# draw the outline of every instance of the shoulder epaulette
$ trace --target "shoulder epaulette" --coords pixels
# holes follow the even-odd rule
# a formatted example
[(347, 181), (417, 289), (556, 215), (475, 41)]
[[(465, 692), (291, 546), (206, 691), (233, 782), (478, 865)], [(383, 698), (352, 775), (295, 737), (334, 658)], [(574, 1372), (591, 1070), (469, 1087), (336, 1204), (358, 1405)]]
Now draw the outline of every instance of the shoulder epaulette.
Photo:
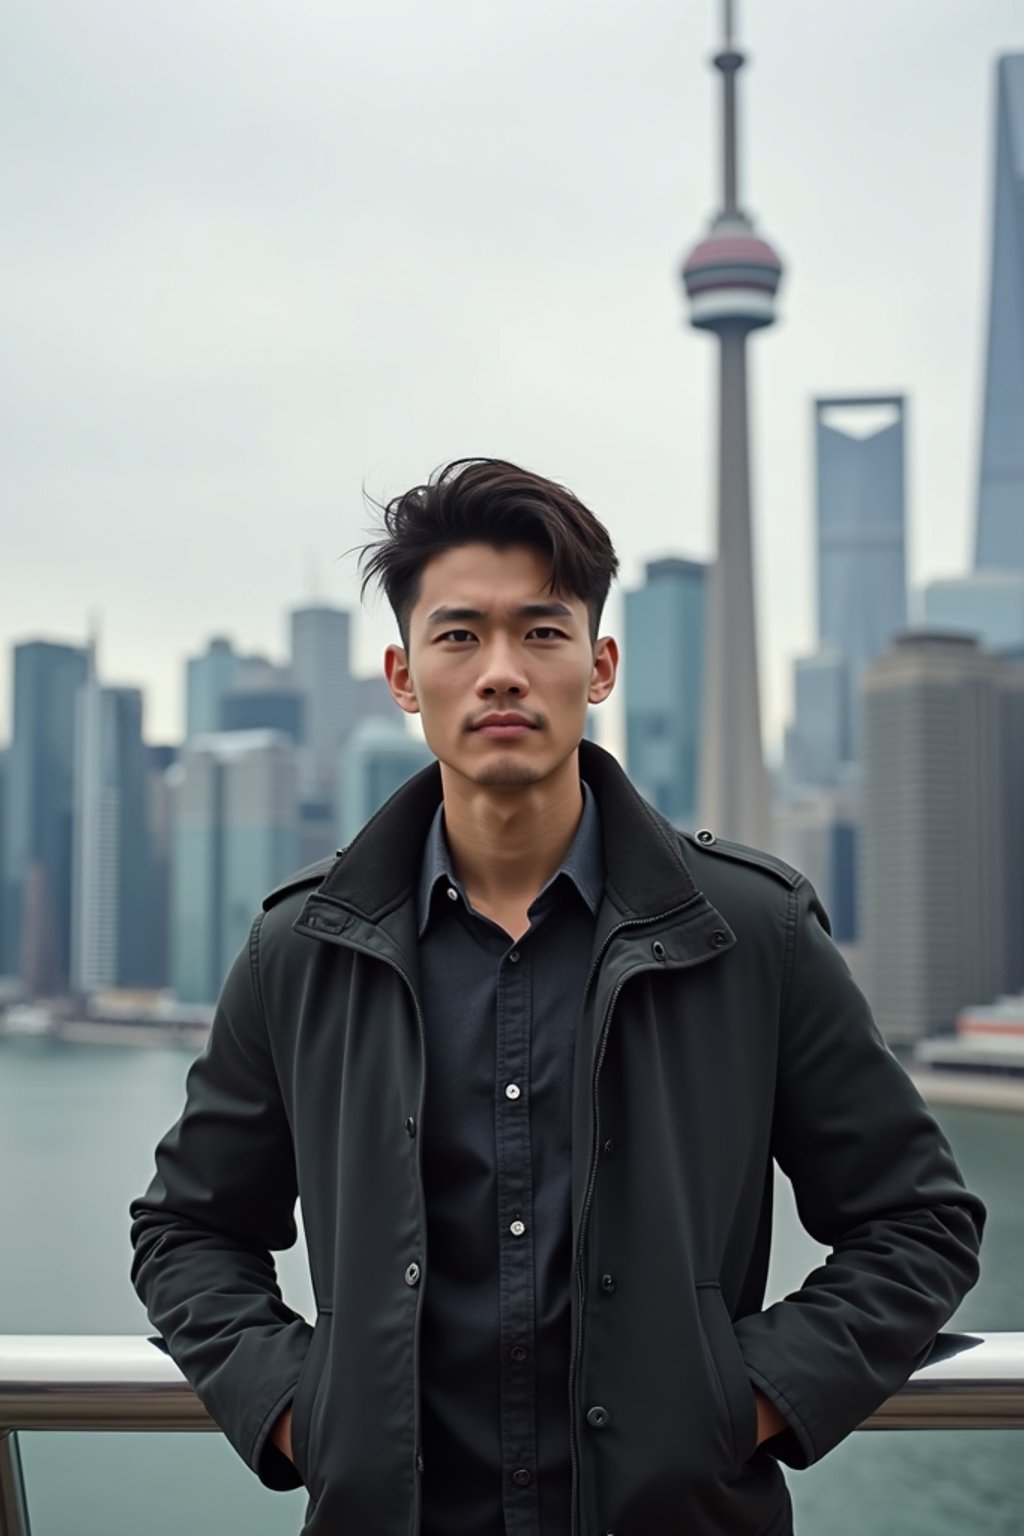
[(291, 875), (264, 898), (262, 904), (263, 911), (267, 911), (290, 893), (297, 890), (320, 884), (335, 863), (336, 855), (318, 861)]
[(731, 860), (759, 868), (783, 882), (790, 889), (795, 888), (803, 878), (800, 872), (782, 860), (764, 851), (720, 838), (709, 829), (702, 829), (694, 833), (682, 832), (684, 837), (704, 851), (716, 854)]

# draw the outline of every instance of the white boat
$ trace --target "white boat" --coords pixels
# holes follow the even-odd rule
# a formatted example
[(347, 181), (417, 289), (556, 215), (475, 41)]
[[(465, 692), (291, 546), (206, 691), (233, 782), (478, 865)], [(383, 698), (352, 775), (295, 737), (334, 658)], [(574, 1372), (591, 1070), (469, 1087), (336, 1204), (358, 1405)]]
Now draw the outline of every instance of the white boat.
[(1024, 995), (999, 997), (993, 1004), (971, 1006), (957, 1015), (955, 1035), (931, 1037), (918, 1042), (914, 1049), (915, 1065), (935, 1071), (955, 1071), (973, 1073), (990, 1073), (1024, 1077)]

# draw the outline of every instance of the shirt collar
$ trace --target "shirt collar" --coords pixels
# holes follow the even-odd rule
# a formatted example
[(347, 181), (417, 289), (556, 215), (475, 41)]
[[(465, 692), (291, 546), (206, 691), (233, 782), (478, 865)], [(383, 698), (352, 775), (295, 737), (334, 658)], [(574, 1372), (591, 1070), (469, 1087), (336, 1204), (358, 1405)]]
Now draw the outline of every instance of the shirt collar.
[[(561, 865), (536, 898), (538, 902), (563, 874), (573, 882), (592, 915), (596, 915), (603, 893), (605, 876), (600, 818), (596, 800), (586, 781), (581, 781), (583, 811), (572, 842)], [(465, 894), (453, 870), (445, 832), (442, 802), (438, 807), (431, 822), (423, 852), (418, 891), (418, 931), (421, 938), (428, 923), (435, 888), (441, 880), (458, 891), (465, 903)]]

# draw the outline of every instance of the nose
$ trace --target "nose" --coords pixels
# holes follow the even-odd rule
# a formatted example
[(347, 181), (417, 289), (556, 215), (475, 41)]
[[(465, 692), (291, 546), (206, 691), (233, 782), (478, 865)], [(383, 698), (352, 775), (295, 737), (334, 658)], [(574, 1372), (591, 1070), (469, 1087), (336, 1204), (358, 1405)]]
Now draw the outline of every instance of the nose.
[(505, 696), (521, 699), (527, 694), (529, 686), (522, 663), (516, 648), (498, 637), (482, 649), (480, 670), (477, 683), (477, 695), (488, 700)]

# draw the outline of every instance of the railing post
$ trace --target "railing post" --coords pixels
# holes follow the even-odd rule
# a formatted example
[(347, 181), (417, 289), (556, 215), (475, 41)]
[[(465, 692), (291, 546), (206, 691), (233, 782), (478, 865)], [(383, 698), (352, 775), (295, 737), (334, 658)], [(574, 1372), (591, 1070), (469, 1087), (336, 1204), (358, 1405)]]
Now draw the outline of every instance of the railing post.
[(0, 1536), (30, 1536), (30, 1527), (19, 1445), (16, 1431), (0, 1431)]

